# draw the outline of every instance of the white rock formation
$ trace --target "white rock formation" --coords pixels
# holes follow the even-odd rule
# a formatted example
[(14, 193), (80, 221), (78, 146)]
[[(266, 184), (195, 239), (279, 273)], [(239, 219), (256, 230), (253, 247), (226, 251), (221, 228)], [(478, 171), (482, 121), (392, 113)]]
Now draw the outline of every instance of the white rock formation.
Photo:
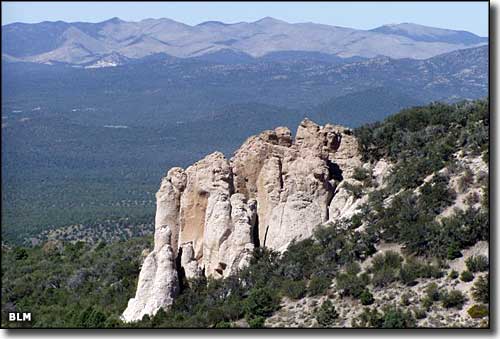
[(181, 194), (184, 190), (186, 186), (187, 176), (183, 169), (175, 167), (168, 171), (167, 176), (163, 178), (159, 191), (156, 193), (157, 209), (156, 207), (155, 226), (168, 225), (171, 231), (171, 247), (177, 250), (180, 226), (179, 222), (180, 200)]
[(273, 131), (262, 132), (259, 136), (249, 138), (237, 152), (231, 161), (234, 173), (235, 191), (256, 199), (259, 224), (258, 231), (260, 244), (283, 252), (292, 240), (300, 240), (311, 236), (314, 227), (329, 220), (329, 206), (334, 194), (337, 183), (345, 177), (351, 176), (354, 168), (361, 165), (357, 143), (350, 130), (341, 126), (327, 125), (322, 127), (306, 119), (299, 125), (295, 142), (291, 141), (291, 132), (286, 128), (280, 127)]
[(350, 179), (355, 168), (361, 166), (357, 142), (351, 131), (345, 127), (330, 125), (320, 126), (306, 119), (299, 125), (295, 142), (288, 127), (280, 127), (249, 138), (239, 149), (231, 160), (227, 160), (221, 152), (213, 153), (184, 170), (180, 168), (172, 168), (162, 182), (157, 197), (155, 248), (148, 256), (141, 271), (136, 297), (131, 299), (123, 317), (127, 321), (139, 320), (145, 314), (154, 314), (161, 307), (168, 308), (177, 292), (178, 276), (175, 267), (175, 257), (180, 255), (180, 268), (188, 280), (203, 275), (217, 277), (226, 277), (247, 265), (255, 246), (264, 246), (281, 251), (285, 250), (291, 241), (310, 237), (315, 227), (332, 219), (341, 218), (353, 213), (353, 200), (340, 182)]
[(393, 165), (386, 160), (382, 158), (377, 162), (373, 168), (373, 170), (372, 174), (375, 179), (375, 181), (379, 187), (380, 188), (384, 188), (387, 184), (386, 178), (388, 177), (390, 173), (393, 166)]
[(184, 272), (184, 276), (188, 279), (192, 279), (200, 277), (203, 274), (196, 260), (194, 255), (194, 251), (192, 242), (188, 242), (180, 246), (181, 258), (181, 266)]
[(175, 255), (171, 245), (171, 232), (168, 226), (159, 226), (155, 232), (155, 248), (146, 258), (143, 264), (139, 277), (138, 285), (135, 297), (129, 300), (128, 305), (122, 316), (124, 321), (129, 322), (141, 320), (144, 315), (154, 315), (161, 308), (167, 309), (173, 302), (174, 298), (178, 292), (178, 277), (175, 265)]
[(367, 195), (363, 195), (361, 198), (357, 198), (352, 195), (346, 188), (346, 184), (357, 185), (361, 185), (361, 183), (357, 181), (350, 179), (346, 179), (338, 186), (336, 190), (333, 198), (329, 206), (330, 221), (333, 221), (341, 219), (350, 219), (359, 209), (367, 200)]

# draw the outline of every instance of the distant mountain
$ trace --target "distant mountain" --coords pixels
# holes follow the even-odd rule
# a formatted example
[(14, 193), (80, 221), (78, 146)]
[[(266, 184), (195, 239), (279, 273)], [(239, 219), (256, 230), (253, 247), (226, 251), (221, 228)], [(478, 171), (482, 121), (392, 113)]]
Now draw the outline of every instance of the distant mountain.
[[(214, 21), (209, 21), (193, 26), (188, 25), (169, 19), (147, 19), (137, 22), (128, 22), (115, 18), (98, 23), (72, 22), (43, 22), (34, 24), (16, 23), (9, 24), (2, 27), (3, 60), (12, 62), (19, 61), (42, 63), (65, 63), (77, 65), (94, 65), (94, 67), (109, 67), (161, 53), (174, 57), (186, 58), (201, 57), (228, 63), (246, 61), (271, 55), (290, 58), (299, 57), (365, 58), (384, 56), (398, 59), (403, 58), (424, 59), (448, 52), (477, 46), (488, 43), (488, 38), (478, 36), (468, 32), (442, 29), (412, 24), (386, 25), (372, 30), (362, 30), (311, 23), (299, 23), (293, 24), (267, 17), (257, 21), (230, 24)], [(112, 61), (105, 60), (111, 55), (115, 56)]]
[(484, 37), (480, 37), (467, 31), (459, 31), (447, 29), (437, 28), (426, 26), (409, 23), (403, 23), (401, 24), (395, 24), (385, 25), (372, 30), (371, 31), (385, 34), (389, 34), (403, 36), (411, 39), (415, 41), (448, 43), (453, 44), (465, 44), (467, 45), (484, 43), (488, 42), (488, 38)]

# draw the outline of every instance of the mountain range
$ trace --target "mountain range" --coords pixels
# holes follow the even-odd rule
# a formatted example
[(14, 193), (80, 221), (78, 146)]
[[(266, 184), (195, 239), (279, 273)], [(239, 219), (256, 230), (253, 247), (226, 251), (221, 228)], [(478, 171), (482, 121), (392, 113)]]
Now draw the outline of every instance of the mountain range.
[(283, 53), (288, 57), (303, 53), (310, 54), (315, 57), (340, 60), (352, 58), (369, 58), (384, 56), (396, 59), (406, 58), (423, 59), (461, 49), (475, 47), (486, 44), (489, 39), (468, 32), (430, 27), (409, 23), (386, 25), (370, 30), (364, 30), (313, 23), (290, 23), (269, 17), (253, 22), (243, 22), (228, 24), (216, 21), (208, 21), (192, 26), (169, 19), (147, 19), (137, 22), (129, 22), (116, 18), (97, 23), (79, 22), (43, 22), (34, 24), (14, 23), (2, 26), (2, 59), (10, 62), (61, 63), (91, 67), (115, 66), (159, 54), (180, 58), (195, 58), (200, 57), (234, 59), (238, 61), (265, 58), (283, 57)]

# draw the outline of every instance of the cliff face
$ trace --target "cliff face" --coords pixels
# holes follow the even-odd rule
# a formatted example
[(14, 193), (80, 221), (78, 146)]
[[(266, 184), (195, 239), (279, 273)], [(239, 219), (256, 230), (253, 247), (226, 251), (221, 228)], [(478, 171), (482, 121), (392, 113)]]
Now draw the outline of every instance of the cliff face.
[[(294, 141), (288, 128), (280, 127), (249, 138), (236, 152), (231, 160), (226, 159), (222, 153), (214, 152), (185, 170), (173, 167), (162, 181), (160, 189), (157, 193), (157, 206), (155, 222), (155, 247), (145, 260), (140, 274), (136, 297), (131, 299), (123, 315), (125, 321), (140, 320), (145, 314), (154, 315), (161, 307), (166, 308), (171, 305), (178, 289), (178, 271), (190, 279), (203, 274), (217, 278), (228, 276), (246, 265), (255, 246), (265, 246), (283, 252), (292, 241), (310, 237), (315, 226), (344, 216), (347, 197), (341, 183), (352, 176), (354, 168), (362, 166), (356, 140), (348, 128), (331, 125), (319, 126), (307, 119), (299, 125)], [(176, 257), (180, 257), (180, 267), (175, 267)]]

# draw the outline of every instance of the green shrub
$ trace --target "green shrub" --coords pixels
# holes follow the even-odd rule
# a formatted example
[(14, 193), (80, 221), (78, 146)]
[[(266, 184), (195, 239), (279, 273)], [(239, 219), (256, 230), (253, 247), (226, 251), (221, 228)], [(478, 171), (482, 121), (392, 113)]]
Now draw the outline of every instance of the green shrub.
[(479, 256), (471, 256), (467, 258), (465, 262), (467, 267), (469, 271), (474, 272), (480, 272), (487, 271), (489, 266), (488, 259), (486, 256), (482, 255), (477, 255)]
[(419, 159), (431, 158), (442, 161), (433, 161), (426, 167), (421, 168), (420, 174), (413, 180), (421, 178), (443, 167), (443, 163), (451, 158), (451, 154), (460, 148), (470, 149), (472, 151), (479, 152), (488, 146), (489, 107), (486, 99), (472, 103), (464, 103), (448, 105), (438, 103), (404, 110), (387, 118), (382, 122), (362, 126), (354, 130), (359, 143), (359, 149), (365, 160), (378, 160), (382, 157), (387, 157), (392, 160), (397, 160), (402, 158)]
[(409, 306), (411, 302), (410, 301), (410, 297), (411, 297), (409, 293), (405, 293), (401, 295), (400, 301), (402, 306)]
[(389, 267), (386, 266), (374, 272), (372, 279), (372, 282), (375, 286), (380, 287), (384, 287), (397, 280), (398, 271), (396, 269)]
[(324, 276), (313, 276), (310, 281), (309, 284), (308, 288), (308, 292), (310, 296), (322, 295), (326, 293), (332, 282), (333, 281), (329, 278)]
[(474, 276), (472, 272), (468, 271), (463, 271), (460, 276), (460, 279), (465, 282), (469, 282), (473, 280), (474, 278)]
[(414, 308), (413, 311), (414, 317), (417, 319), (423, 319), (427, 317), (427, 313), (425, 308)]
[(251, 318), (262, 317), (266, 317), (270, 316), (273, 312), (279, 308), (279, 304), (280, 300), (276, 292), (270, 288), (254, 288), (250, 290), (248, 297), (244, 301), (244, 311), (247, 317)]
[(353, 319), (352, 323), (353, 327), (365, 327), (388, 328), (412, 328), (416, 326), (416, 322), (414, 317), (410, 311), (407, 312), (394, 306), (383, 307), (383, 313), (379, 312), (376, 307), (372, 309), (364, 308), (363, 312), (357, 317)]
[(103, 326), (105, 328), (119, 328), (124, 327), (124, 324), (116, 314), (115, 316), (111, 316), (107, 318)]
[(220, 306), (218, 311), (222, 314), (224, 320), (229, 321), (236, 320), (242, 318), (244, 314), (243, 304), (240, 296), (236, 294), (232, 294), (224, 300)]
[(356, 199), (358, 199), (362, 197), (363, 190), (361, 185), (353, 184), (347, 183), (349, 182), (344, 182), (344, 189), (348, 192)]
[(366, 169), (362, 167), (358, 167), (354, 169), (352, 177), (356, 180), (361, 181), (365, 180), (369, 175), (369, 171)]
[(489, 312), (488, 307), (484, 305), (480, 304), (476, 304), (469, 308), (467, 312), (471, 318), (482, 318), (488, 316)]
[(426, 296), (421, 299), (421, 301), (422, 307), (427, 310), (429, 310), (434, 303), (434, 301), (430, 298)]
[(319, 325), (323, 327), (332, 327), (335, 323), (339, 315), (338, 314), (334, 306), (331, 301), (327, 299), (322, 304), (317, 310), (315, 314), (315, 317)]
[(336, 278), (336, 286), (343, 296), (351, 296), (356, 298), (360, 298), (359, 297), (369, 283), (369, 278), (366, 273), (358, 274), (360, 271), (360, 266), (356, 263), (352, 263), (347, 266), (344, 273), (339, 273)]
[(367, 289), (366, 289), (361, 293), (360, 297), (360, 301), (362, 305), (369, 305), (373, 304), (374, 300), (373, 294)]
[(419, 278), (419, 274), (418, 270), (415, 269), (415, 267), (410, 265), (404, 264), (401, 269), (399, 273), (400, 280), (405, 284), (411, 286), (416, 284), (415, 279)]
[(466, 298), (462, 292), (458, 290), (454, 290), (450, 291), (447, 291), (441, 295), (441, 299), (443, 307), (448, 308), (454, 308), (461, 309), (466, 300)]
[(231, 323), (227, 321), (222, 321), (218, 322), (215, 326), (215, 328), (231, 328)]
[(338, 270), (339, 266), (345, 265), (350, 262), (363, 259), (375, 252), (374, 244), (376, 240), (375, 234), (367, 232), (356, 232), (347, 224), (340, 222), (327, 225), (322, 225), (315, 228), (313, 234), (315, 240), (311, 249), (310, 262), (306, 265), (311, 272), (311, 275), (323, 275), (333, 277)]
[(151, 321), (152, 327), (161, 327), (164, 322), (165, 322), (167, 318), (167, 314), (163, 308), (160, 308), (157, 312), (152, 318)]
[(351, 220), (351, 225), (354, 230), (362, 225), (362, 217), (358, 214), (356, 214), (352, 216), (350, 222)]
[(414, 318), (411, 312), (406, 312), (403, 310), (395, 307), (391, 307), (386, 310), (385, 309), (382, 325), (383, 328), (411, 328), (415, 327), (416, 323)]
[(260, 316), (256, 316), (258, 317), (251, 318), (247, 320), (248, 324), (249, 324), (250, 328), (263, 328), (265, 323), (265, 317)]
[(75, 322), (76, 327), (85, 328), (103, 328), (106, 321), (106, 317), (103, 313), (91, 306), (89, 306), (78, 315)]
[(399, 273), (399, 277), (402, 282), (410, 286), (415, 285), (417, 278), (440, 278), (443, 274), (438, 265), (432, 264), (423, 261), (413, 256), (406, 258), (406, 262), (402, 266)]
[(481, 188), (483, 188), (483, 192), (481, 202), (482, 207), (489, 210), (489, 187), (487, 183)]
[(403, 260), (403, 259), (400, 254), (394, 251), (386, 251), (386, 252), (382, 254), (378, 254), (373, 257), (371, 269), (374, 272), (381, 269), (385, 267), (387, 267), (395, 269), (399, 269)]
[(434, 283), (431, 283), (426, 287), (425, 292), (426, 295), (429, 300), (434, 301), (438, 301), (440, 298), (440, 294), (439, 289), (437, 284), (433, 282)]
[(383, 314), (379, 312), (376, 307), (372, 309), (365, 307), (361, 313), (357, 317), (352, 319), (352, 327), (373, 327), (378, 328), (382, 327), (383, 319)]
[(448, 276), (449, 276), (450, 279), (456, 279), (460, 276), (459, 275), (458, 271), (454, 270), (451, 270)]
[(291, 298), (296, 300), (301, 299), (305, 296), (306, 292), (306, 282), (303, 280), (298, 281), (286, 280), (283, 285), (282, 289), (285, 295)]
[(370, 270), (373, 273), (372, 282), (375, 286), (386, 286), (397, 279), (403, 258), (396, 252), (392, 251), (388, 251), (382, 254), (378, 254), (373, 257), (372, 264)]
[(428, 213), (436, 215), (440, 213), (443, 209), (451, 204), (455, 199), (456, 193), (448, 187), (449, 178), (439, 174), (436, 174), (432, 179), (432, 180), (424, 184), (420, 189), (421, 194), (419, 197), (419, 207), (424, 211)]
[(444, 272), (440, 269), (439, 263), (434, 264), (426, 263), (420, 263), (418, 267), (418, 274), (420, 278), (440, 278), (444, 276)]
[(462, 255), (460, 248), (456, 243), (451, 243), (447, 248), (447, 259), (452, 260), (461, 257)]
[(295, 242), (295, 241), (290, 244), (287, 250), (280, 259), (275, 261), (277, 265), (276, 269), (280, 271), (276, 272), (272, 272), (274, 274), (278, 273), (285, 278), (296, 281), (306, 279), (319, 268), (318, 266), (319, 262), (315, 259), (321, 252), (321, 247), (311, 237), (302, 241)]
[(24, 260), (28, 257), (28, 253), (25, 248), (20, 247), (16, 247), (14, 250), (14, 256), (15, 260), (21, 261), (19, 260)]
[(372, 186), (373, 182), (372, 177), (370, 170), (366, 169), (362, 167), (358, 167), (354, 169), (353, 175), (353, 179), (363, 182), (364, 187), (368, 187)]
[(484, 277), (480, 276), (474, 283), (472, 289), (472, 295), (475, 301), (481, 303), (488, 304), (489, 302), (489, 277), (488, 275)]
[(441, 219), (439, 228), (436, 233), (442, 240), (436, 239), (436, 251), (438, 252), (443, 245), (448, 244), (449, 259), (453, 259), (461, 256), (460, 250), (473, 245), (480, 241), (489, 239), (489, 217), (488, 212), (482, 209), (469, 207), (466, 211), (459, 211), (452, 216)]

